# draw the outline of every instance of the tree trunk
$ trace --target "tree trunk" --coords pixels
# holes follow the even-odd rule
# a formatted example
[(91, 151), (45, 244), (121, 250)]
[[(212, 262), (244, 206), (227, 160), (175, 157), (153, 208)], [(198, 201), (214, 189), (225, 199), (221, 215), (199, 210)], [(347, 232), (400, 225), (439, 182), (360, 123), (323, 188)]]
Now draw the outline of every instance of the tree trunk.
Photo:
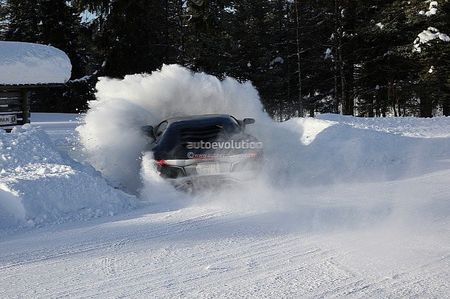
[(450, 96), (446, 96), (443, 101), (443, 115), (446, 116), (450, 116)]
[(301, 59), (301, 55), (300, 50), (301, 52), (300, 39), (300, 25), (299, 4), (299, 0), (296, 0), (295, 4), (296, 22), (296, 35), (297, 57), (297, 62), (298, 84), (298, 116), (303, 118), (304, 114), (303, 100), (302, 89), (302, 78)]
[(335, 0), (334, 3), (335, 5), (334, 10), (335, 22), (334, 27), (335, 25), (334, 31), (335, 39), (334, 44), (336, 56), (334, 66), (335, 75), (334, 73), (335, 89), (335, 93), (334, 112), (338, 114), (340, 113), (340, 106), (342, 98), (341, 95), (342, 85), (339, 84), (339, 78), (342, 78), (341, 71), (341, 47), (340, 26), (341, 26), (339, 6), (339, 0)]
[(354, 115), (354, 66), (352, 61), (348, 61), (346, 66), (344, 70), (345, 80), (345, 92), (344, 105), (343, 114), (346, 115)]
[[(340, 52), (342, 84), (342, 89), (343, 115), (354, 115), (354, 61), (355, 61), (353, 45), (354, 41), (352, 37), (355, 31), (356, 8), (355, 7), (356, 3), (348, 0), (345, 7), (346, 11), (344, 15), (340, 11), (339, 17), (342, 19), (340, 29)], [(343, 10), (342, 6), (340, 10)], [(344, 31), (346, 34), (344, 37)]]
[(430, 99), (426, 97), (421, 97), (420, 102), (420, 117), (432, 117), (433, 115), (432, 113), (433, 107), (431, 99)]
[(334, 113), (338, 114), (340, 113), (339, 109), (340, 101), (339, 91), (338, 74), (338, 67), (336, 62), (335, 61), (334, 68), (334, 108)]

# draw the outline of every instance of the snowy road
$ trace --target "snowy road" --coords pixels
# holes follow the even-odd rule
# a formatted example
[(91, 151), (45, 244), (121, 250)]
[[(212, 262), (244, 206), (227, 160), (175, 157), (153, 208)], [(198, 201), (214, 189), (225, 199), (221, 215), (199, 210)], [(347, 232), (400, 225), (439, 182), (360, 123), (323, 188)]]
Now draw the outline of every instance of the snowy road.
[[(111, 217), (62, 224), (52, 223), (39, 228), (31, 228), (15, 233), (0, 234), (0, 298), (167, 298), (186, 297), (190, 298), (241, 297), (264, 298), (334, 297), (377, 298), (396, 297), (443, 298), (450, 297), (450, 167), (440, 152), (441, 168), (418, 175), (382, 181), (327, 185), (288, 194), (299, 201), (288, 201), (281, 205), (271, 203), (251, 208), (244, 204), (222, 198), (199, 198), (187, 203), (181, 201), (143, 207)], [(75, 125), (71, 122), (49, 123), (40, 123), (54, 142), (61, 141), (60, 149), (68, 148)]]
[(430, 237), (426, 230), (394, 232), (390, 236), (379, 230), (350, 230), (339, 228), (317, 231), (296, 227), (295, 214), (251, 214), (229, 213), (209, 207), (200, 206), (159, 213), (142, 211), (117, 219), (60, 228), (51, 228), (24, 234), (2, 242), (0, 258), (0, 298), (121, 297), (247, 297), (327, 297), (332, 296), (373, 297), (447, 297), (450, 286), (450, 236), (448, 227), (434, 227), (434, 235)]

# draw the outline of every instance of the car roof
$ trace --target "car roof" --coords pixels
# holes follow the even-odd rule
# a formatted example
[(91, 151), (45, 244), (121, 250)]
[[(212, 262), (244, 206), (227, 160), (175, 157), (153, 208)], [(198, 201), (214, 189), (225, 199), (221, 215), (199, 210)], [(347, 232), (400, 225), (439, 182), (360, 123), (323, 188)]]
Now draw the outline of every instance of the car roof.
[(184, 116), (168, 118), (162, 122), (167, 121), (168, 123), (172, 123), (188, 121), (202, 120), (207, 121), (212, 121), (220, 119), (227, 119), (234, 118), (230, 115), (224, 114), (206, 114), (202, 115), (198, 115)]

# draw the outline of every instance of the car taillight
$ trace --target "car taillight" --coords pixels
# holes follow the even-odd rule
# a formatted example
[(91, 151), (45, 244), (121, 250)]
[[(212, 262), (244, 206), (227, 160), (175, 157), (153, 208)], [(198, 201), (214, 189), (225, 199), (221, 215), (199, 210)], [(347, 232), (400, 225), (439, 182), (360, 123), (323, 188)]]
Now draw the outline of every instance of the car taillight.
[(185, 176), (185, 172), (183, 168), (183, 167), (169, 165), (166, 160), (155, 160), (155, 162), (157, 166), (157, 170), (160, 176), (164, 178), (169, 178), (174, 179), (176, 178)]
[(245, 156), (248, 158), (254, 158), (258, 157), (258, 153), (256, 152), (248, 152), (250, 153), (246, 153)]
[(166, 160), (156, 160), (157, 165), (159, 166), (163, 166), (167, 165), (167, 164)]

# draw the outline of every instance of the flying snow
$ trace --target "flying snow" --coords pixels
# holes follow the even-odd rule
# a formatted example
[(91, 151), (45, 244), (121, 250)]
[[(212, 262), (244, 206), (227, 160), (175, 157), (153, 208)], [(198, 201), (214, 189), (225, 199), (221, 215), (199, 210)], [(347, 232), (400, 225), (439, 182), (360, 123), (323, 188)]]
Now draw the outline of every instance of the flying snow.
[(112, 182), (132, 192), (136, 192), (142, 185), (140, 174), (142, 153), (148, 140), (140, 133), (140, 127), (146, 125), (156, 125), (163, 120), (171, 117), (213, 113), (230, 114), (238, 118), (252, 117), (262, 124), (271, 122), (270, 118), (264, 111), (257, 92), (250, 82), (241, 82), (229, 77), (222, 80), (204, 73), (194, 73), (187, 69), (177, 65), (164, 65), (161, 69), (150, 74), (127, 75), (123, 80), (106, 78), (101, 78), (97, 85), (96, 101), (90, 102), (90, 108), (85, 118), (85, 124), (78, 128), (81, 142), (84, 147), (90, 163)]

